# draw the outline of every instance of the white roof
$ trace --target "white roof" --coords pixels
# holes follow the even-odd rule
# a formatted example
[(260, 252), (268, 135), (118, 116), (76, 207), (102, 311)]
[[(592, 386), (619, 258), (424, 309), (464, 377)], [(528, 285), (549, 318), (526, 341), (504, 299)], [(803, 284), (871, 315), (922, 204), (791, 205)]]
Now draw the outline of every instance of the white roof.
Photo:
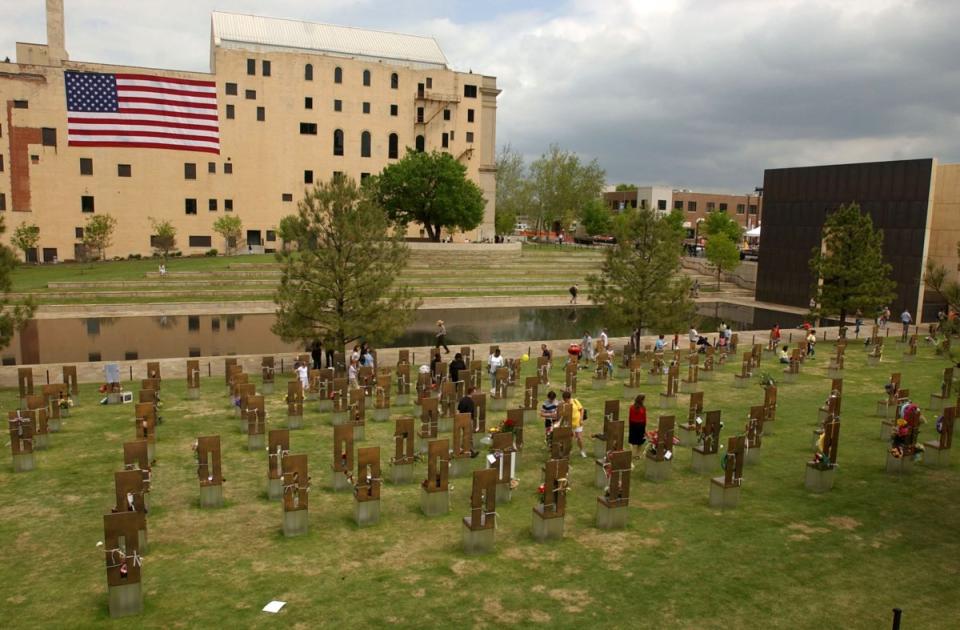
[(427, 37), (302, 21), (222, 12), (212, 12), (212, 32), (215, 45), (238, 45), (245, 47), (306, 50), (343, 56), (361, 56), (392, 61), (409, 62), (447, 67), (447, 60), (435, 39)]
[(750, 237), (759, 237), (761, 234), (761, 226), (759, 225), (754, 228), (750, 230), (746, 231), (745, 236)]

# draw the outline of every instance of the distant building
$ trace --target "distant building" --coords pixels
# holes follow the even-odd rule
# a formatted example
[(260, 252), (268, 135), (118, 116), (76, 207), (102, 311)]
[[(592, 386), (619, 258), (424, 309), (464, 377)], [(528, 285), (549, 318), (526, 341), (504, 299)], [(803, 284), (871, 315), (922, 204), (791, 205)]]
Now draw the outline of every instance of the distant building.
[(603, 193), (604, 202), (615, 212), (628, 208), (649, 208), (665, 214), (675, 209), (683, 212), (685, 221), (690, 229), (695, 229), (697, 223), (702, 222), (709, 213), (716, 211), (726, 212), (747, 230), (761, 224), (763, 198), (761, 194), (735, 195), (716, 193), (695, 192), (688, 190), (654, 186), (640, 186), (637, 190)]
[[(897, 297), (889, 306), (896, 316), (906, 307), (916, 319), (919, 312), (927, 320), (934, 318), (942, 303), (923, 287), (922, 276), (928, 260), (941, 264), (955, 277), (958, 269), (957, 243), (960, 239), (960, 164), (939, 165), (934, 158), (909, 160), (775, 169), (766, 170), (764, 180), (764, 218), (759, 256), (756, 296), (758, 300), (802, 307), (808, 306), (814, 280), (808, 264), (813, 249), (820, 246), (823, 224), (827, 215), (841, 205), (854, 202), (871, 215), (875, 226), (884, 233), (884, 257), (893, 266), (893, 277), (897, 284)], [(864, 314), (872, 319), (873, 312)]]
[[(225, 247), (211, 226), (223, 212), (239, 214), (244, 224), (243, 250), (262, 251), (278, 247), (277, 225), (283, 216), (294, 213), (306, 187), (340, 173), (361, 181), (402, 157), (406, 150), (448, 152), (467, 166), (468, 176), (480, 186), (487, 201), (483, 224), (465, 238), (494, 238), (496, 116), (498, 89), (495, 77), (453, 71), (434, 38), (271, 18), (215, 12), (211, 21), (210, 74), (71, 61), (65, 50), (63, 0), (47, 1), (47, 45), (17, 43), (17, 63), (0, 65), (0, 103), (4, 108), (0, 130), (0, 211), (5, 211), (8, 233), (27, 220), (40, 226), (39, 260), (70, 259), (82, 253), (83, 224), (92, 213), (109, 213), (118, 219), (117, 233), (107, 255), (147, 254), (152, 250), (149, 217), (171, 220), (178, 231), (178, 247), (187, 255)], [(103, 109), (123, 111), (133, 93), (144, 102), (136, 128), (116, 123)]]

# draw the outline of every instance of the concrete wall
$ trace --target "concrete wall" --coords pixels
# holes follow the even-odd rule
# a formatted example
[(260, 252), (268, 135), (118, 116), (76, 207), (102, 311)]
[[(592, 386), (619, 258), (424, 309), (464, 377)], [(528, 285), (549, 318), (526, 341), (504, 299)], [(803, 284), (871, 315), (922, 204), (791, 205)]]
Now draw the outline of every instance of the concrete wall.
[[(738, 267), (732, 272), (723, 272), (721, 275), (722, 280), (733, 283), (741, 287), (753, 290), (756, 286), (757, 270), (757, 263), (749, 261), (742, 261)], [(703, 274), (713, 276), (716, 272), (715, 268), (704, 258), (682, 257), (681, 262), (682, 266), (687, 269), (696, 271)]]

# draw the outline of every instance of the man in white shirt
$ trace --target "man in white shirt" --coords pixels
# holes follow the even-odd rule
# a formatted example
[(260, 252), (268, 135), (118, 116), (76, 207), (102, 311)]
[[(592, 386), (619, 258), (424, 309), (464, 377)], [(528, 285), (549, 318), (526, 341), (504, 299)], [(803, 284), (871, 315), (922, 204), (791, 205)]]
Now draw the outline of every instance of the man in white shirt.
[(295, 369), (297, 376), (301, 383), (305, 392), (309, 389), (309, 372), (307, 367), (304, 363), (298, 362)]
[(491, 381), (491, 393), (495, 392), (496, 374), (497, 369), (504, 366), (505, 362), (504, 357), (501, 355), (499, 347), (493, 351), (495, 352), (488, 357), (488, 369)]
[(606, 348), (609, 344), (607, 329), (603, 328), (600, 335), (600, 344), (602, 348)]

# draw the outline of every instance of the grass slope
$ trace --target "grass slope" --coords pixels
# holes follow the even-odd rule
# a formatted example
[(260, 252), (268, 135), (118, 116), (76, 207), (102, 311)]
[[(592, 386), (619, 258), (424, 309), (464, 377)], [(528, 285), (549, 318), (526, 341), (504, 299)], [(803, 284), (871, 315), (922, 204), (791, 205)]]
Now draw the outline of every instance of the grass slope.
[[(526, 428), (527, 442), (512, 503), (500, 508), (495, 555), (470, 558), (461, 554), (461, 517), (467, 514), (470, 480), (452, 479), (451, 514), (431, 521), (419, 514), (419, 487), (384, 485), (381, 524), (359, 531), (352, 522), (353, 497), (329, 491), (332, 428), (312, 404), (303, 430), (291, 434), (293, 451), (308, 453), (313, 485), (308, 536), (287, 541), (281, 534), (281, 505), (265, 500), (265, 452), (248, 453), (219, 378), (204, 379), (202, 400), (186, 402), (183, 382), (165, 381), (149, 527), (150, 550), (144, 561), (145, 613), (131, 622), (140, 627), (361, 627), (391, 623), (403, 627), (492, 627), (550, 622), (556, 627), (809, 628), (886, 628), (893, 606), (903, 607), (908, 628), (938, 628), (960, 617), (960, 545), (955, 530), (960, 518), (958, 465), (944, 471), (917, 465), (913, 476), (894, 479), (883, 472), (885, 444), (877, 438), (879, 419), (872, 415), (889, 373), (896, 370), (924, 408), (946, 362), (924, 350), (918, 361), (867, 368), (858, 345), (848, 350), (837, 487), (825, 496), (810, 495), (803, 489), (803, 472), (818, 406), (829, 392), (824, 372), (829, 346), (822, 345), (819, 360), (806, 363), (799, 384), (781, 384), (776, 434), (765, 441), (761, 463), (746, 469), (740, 507), (724, 513), (708, 508), (708, 480), (689, 471), (690, 451), (678, 448), (672, 480), (659, 485), (646, 482), (639, 464), (633, 478), (629, 526), (625, 531), (605, 532), (594, 528), (594, 460), (573, 458), (565, 540), (541, 546), (530, 538), (531, 513), (545, 452), (537, 425)], [(98, 627), (108, 618), (103, 556), (94, 546), (102, 537), (101, 515), (113, 504), (113, 472), (122, 466), (122, 443), (133, 438), (132, 406), (97, 407), (93, 387), (83, 387), (80, 403), (31, 473), (13, 475), (8, 454), (0, 471), (0, 536), (4, 541), (0, 614), (4, 627)], [(191, 448), (195, 435), (222, 435), (227, 507), (201, 512)], [(749, 406), (763, 401), (761, 388), (733, 389), (732, 366), (705, 387), (706, 408), (723, 410), (724, 438), (741, 428)], [(586, 432), (596, 432), (604, 399), (622, 395), (620, 384), (595, 393), (583, 371), (579, 397), (593, 414)], [(368, 423), (366, 445), (380, 445), (385, 474), (393, 451), (392, 424)], [(283, 426), (285, 408), (278, 394), (268, 399), (272, 427)], [(289, 602), (280, 615), (270, 616), (258, 610), (272, 598)], [(7, 410), (15, 407), (16, 392), (5, 390), (0, 396)], [(649, 402), (660, 388), (647, 387)], [(933, 439), (929, 423), (921, 438)]]

